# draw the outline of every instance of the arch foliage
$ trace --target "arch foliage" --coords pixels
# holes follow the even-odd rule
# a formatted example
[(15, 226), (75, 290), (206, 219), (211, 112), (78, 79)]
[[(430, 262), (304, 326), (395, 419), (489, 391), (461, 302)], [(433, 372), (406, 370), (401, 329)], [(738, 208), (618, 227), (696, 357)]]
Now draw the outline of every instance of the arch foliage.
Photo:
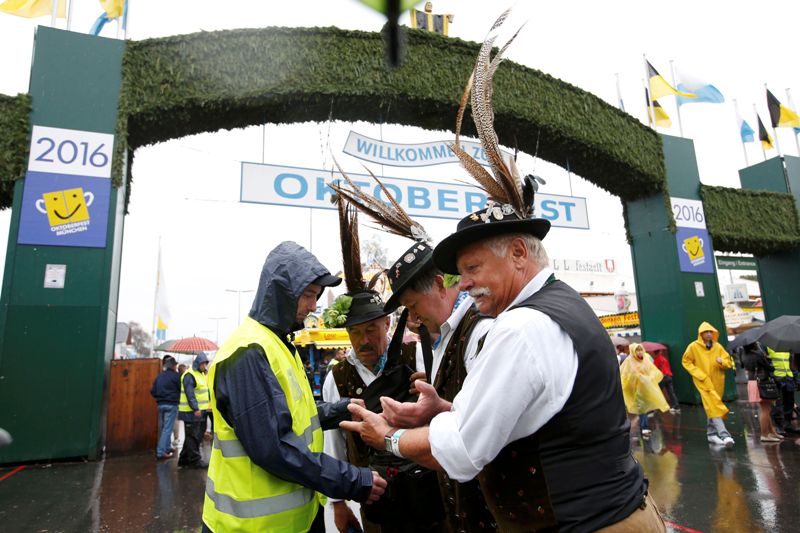
[[(381, 34), (329, 28), (264, 28), (199, 33), (128, 42), (123, 61), (114, 176), (116, 187), (131, 179), (133, 153), (139, 147), (188, 135), (259, 124), (333, 120), (395, 123), (452, 132), (461, 95), (480, 45), (419, 30), (407, 30), (404, 62), (395, 70), (385, 67)], [(668, 194), (661, 140), (653, 130), (589, 93), (539, 71), (506, 61), (495, 76), (494, 104), (496, 129), (501, 143), (563, 166), (568, 160), (571, 170), (626, 201), (654, 194)], [(0, 209), (12, 206), (13, 182), (24, 176), (30, 131), (28, 121), (31, 108), (30, 95), (0, 97), (0, 175)], [(711, 220), (725, 220), (722, 211), (730, 201), (749, 203), (759, 200), (740, 191), (724, 193), (725, 202), (716, 202), (721, 193), (706, 191), (708, 226), (720, 249), (755, 253), (786, 248), (799, 240), (796, 226), (757, 236), (743, 237), (726, 223), (714, 227)], [(463, 134), (475, 135), (471, 121), (464, 121)]]

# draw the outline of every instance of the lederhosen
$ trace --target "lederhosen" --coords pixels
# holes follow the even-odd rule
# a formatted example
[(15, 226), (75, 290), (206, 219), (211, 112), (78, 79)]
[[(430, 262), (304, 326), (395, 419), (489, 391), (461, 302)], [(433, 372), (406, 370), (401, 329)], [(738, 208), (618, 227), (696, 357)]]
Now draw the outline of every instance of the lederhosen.
[[(462, 483), (450, 479), (445, 472), (438, 472), (439, 485), (442, 496), (448, 530), (454, 533), (461, 532), (496, 531), (496, 525), (493, 517), (486, 504), (477, 479)], [(474, 304), (462, 318), (452, 335), (446, 347), (433, 384), (441, 398), (451, 402), (460, 390), (467, 373), (464, 361), (468, 340), (481, 316)]]
[(478, 476), (484, 496), (501, 531), (517, 532), (542, 531), (593, 531), (624, 519), (643, 504), (647, 486), (642, 470), (631, 454), (628, 422), (622, 395), (615, 350), (606, 332), (587, 303), (568, 285), (551, 277), (545, 286), (515, 308), (526, 307), (545, 313), (569, 335), (578, 356), (578, 368), (572, 391), (564, 407), (534, 434), (508, 444)]

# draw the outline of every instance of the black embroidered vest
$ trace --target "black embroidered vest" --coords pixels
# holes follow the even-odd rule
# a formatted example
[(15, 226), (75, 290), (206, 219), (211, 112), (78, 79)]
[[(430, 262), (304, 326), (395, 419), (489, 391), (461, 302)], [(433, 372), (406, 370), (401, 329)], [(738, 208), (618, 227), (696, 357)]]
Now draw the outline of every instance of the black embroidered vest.
[(642, 470), (631, 454), (629, 428), (621, 388), (615, 350), (605, 330), (591, 309), (578, 293), (561, 281), (553, 281), (516, 307), (526, 307), (545, 313), (569, 335), (578, 357), (578, 369), (572, 391), (563, 409), (533, 435), (508, 444), (478, 477), (485, 497), (501, 531), (517, 532), (540, 531), (593, 531), (624, 519), (642, 504), (647, 488)]

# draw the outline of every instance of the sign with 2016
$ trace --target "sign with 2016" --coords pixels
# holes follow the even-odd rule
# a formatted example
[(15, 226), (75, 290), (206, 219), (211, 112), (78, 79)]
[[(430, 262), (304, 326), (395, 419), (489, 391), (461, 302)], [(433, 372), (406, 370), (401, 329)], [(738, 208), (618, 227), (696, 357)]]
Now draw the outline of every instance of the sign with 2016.
[[(330, 172), (322, 170), (242, 162), (240, 202), (258, 203), (322, 209), (336, 209), (329, 201), (334, 192), (326, 183), (339, 179), (338, 175), (332, 176)], [(460, 184), (384, 177), (380, 180), (394, 197), (411, 216), (453, 219), (459, 219), (486, 206), (487, 195), (477, 187)], [(585, 198), (539, 193), (535, 195), (535, 216), (549, 220), (553, 226), (578, 229), (589, 229), (588, 215)], [(358, 188), (367, 191), (379, 200), (388, 201), (380, 188), (369, 175), (348, 173)]]
[(690, 273), (714, 273), (714, 263), (710, 236), (707, 230), (702, 202), (698, 200), (671, 197), (670, 201), (677, 228), (676, 235), (676, 242), (678, 249), (680, 271)]
[(105, 247), (110, 196), (110, 181), (114, 136), (110, 134), (40, 126), (33, 126), (28, 169), (25, 180), (18, 238), (18, 244), (97, 247)]

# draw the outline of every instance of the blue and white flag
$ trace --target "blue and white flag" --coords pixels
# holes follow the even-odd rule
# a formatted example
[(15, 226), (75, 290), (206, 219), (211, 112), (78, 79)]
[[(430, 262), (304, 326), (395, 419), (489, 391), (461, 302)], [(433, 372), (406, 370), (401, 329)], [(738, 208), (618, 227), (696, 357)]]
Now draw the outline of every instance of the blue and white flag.
[(689, 98), (678, 95), (676, 96), (678, 105), (690, 103), (723, 103), (725, 100), (721, 92), (713, 85), (701, 79), (681, 71), (676, 68), (675, 73), (678, 91), (682, 92), (695, 94), (696, 98)]
[(749, 125), (742, 117), (737, 108), (736, 113), (737, 125), (740, 132), (740, 135), (743, 143), (750, 142), (754, 142), (755, 138), (754, 137), (755, 132)]

